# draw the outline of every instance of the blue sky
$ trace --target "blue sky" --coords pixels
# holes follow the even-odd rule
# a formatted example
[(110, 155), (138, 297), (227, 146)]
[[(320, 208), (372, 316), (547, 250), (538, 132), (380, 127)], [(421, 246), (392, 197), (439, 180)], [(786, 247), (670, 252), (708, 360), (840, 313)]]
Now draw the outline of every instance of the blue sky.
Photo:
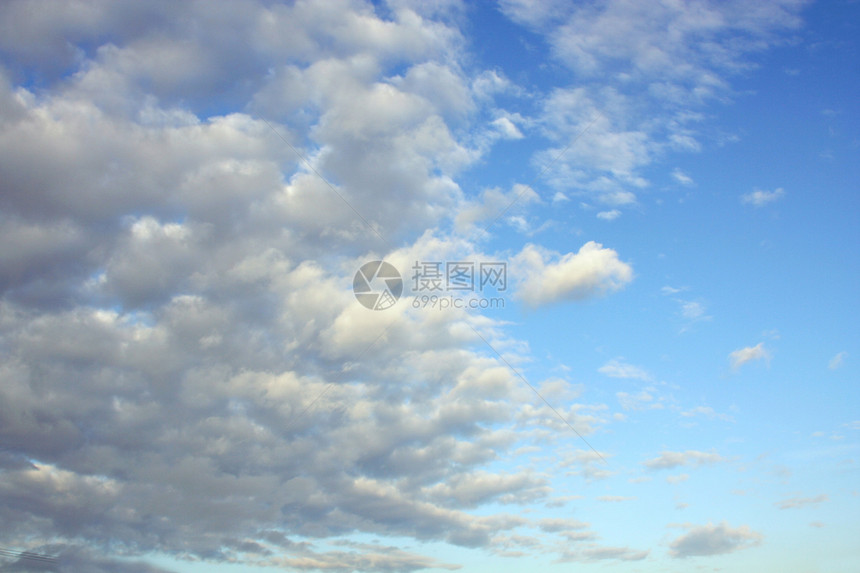
[[(27, 550), (54, 558), (47, 570), (157, 573), (211, 571), (569, 571), (855, 571), (860, 560), (860, 452), (858, 188), (860, 184), (858, 2), (679, 2), (508, 0), (492, 3), (432, 2), (20, 2), (0, 6), (0, 524), (0, 570), (45, 570), (45, 564), (13, 553)], [(413, 268), (448, 264), (505, 265), (505, 289), (430, 290), (416, 286)], [(357, 270), (375, 259), (394, 265), (405, 286), (400, 300), (361, 299), (352, 293)], [(394, 285), (369, 276), (372, 294)]]

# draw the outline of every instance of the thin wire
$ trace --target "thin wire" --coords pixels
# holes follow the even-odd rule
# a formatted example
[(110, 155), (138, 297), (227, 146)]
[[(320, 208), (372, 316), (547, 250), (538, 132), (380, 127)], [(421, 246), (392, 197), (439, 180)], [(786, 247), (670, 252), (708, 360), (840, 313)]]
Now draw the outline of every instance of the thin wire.
[(551, 167), (588, 131), (601, 115), (597, 114), (586, 126), (583, 130), (582, 129), (559, 154), (538, 173), (529, 184), (525, 186), (519, 194), (492, 220), (483, 229), (485, 232), (507, 213), (529, 189), (533, 191), (532, 185)]
[(0, 548), (0, 556), (2, 556), (46, 563), (55, 563), (58, 559), (53, 556), (26, 551), (16, 551), (8, 549)]
[(527, 379), (504, 358), (492, 344), (490, 344), (470, 323), (469, 326), (481, 340), (483, 340), (487, 345), (511, 370), (515, 374), (551, 409), (562, 422), (563, 422), (607, 465), (609, 465), (607, 461), (585, 438), (557, 409), (553, 407)]

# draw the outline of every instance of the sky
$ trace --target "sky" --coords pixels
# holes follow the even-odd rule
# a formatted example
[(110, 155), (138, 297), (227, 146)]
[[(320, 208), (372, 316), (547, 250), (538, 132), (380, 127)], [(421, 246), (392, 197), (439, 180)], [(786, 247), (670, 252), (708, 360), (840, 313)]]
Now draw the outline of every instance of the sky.
[(860, 51), (860, 2), (845, 0), (486, 1), (203, 1), (11, 0), (0, 3), (0, 571), (167, 573), (541, 571), (851, 573), (860, 569), (860, 225)]

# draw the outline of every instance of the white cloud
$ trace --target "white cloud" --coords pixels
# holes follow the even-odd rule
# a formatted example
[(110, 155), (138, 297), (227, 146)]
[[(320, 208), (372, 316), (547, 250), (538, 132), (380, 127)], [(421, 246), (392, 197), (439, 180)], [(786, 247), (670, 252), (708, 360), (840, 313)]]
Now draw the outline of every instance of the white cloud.
[[(759, 5), (751, 12), (743, 2), (641, 3), (619, 0), (585, 4), (505, 0), (501, 8), (509, 18), (543, 36), (552, 49), (556, 61), (574, 71), (576, 83), (556, 89), (545, 104), (542, 120), (548, 133), (559, 142), (551, 149), (537, 154), (535, 164), (543, 166), (558, 158), (548, 177), (558, 189), (571, 190), (612, 206), (621, 205), (618, 194), (624, 192), (626, 202), (635, 202), (635, 190), (649, 185), (640, 172), (664, 151), (699, 152), (704, 131), (700, 126), (707, 117), (700, 111), (707, 102), (731, 94), (730, 79), (737, 71), (750, 67), (750, 55), (776, 43), (776, 32), (797, 28), (802, 1), (782, 0)], [(676, 181), (685, 186), (692, 183), (688, 176), (676, 170)], [(592, 124), (577, 142), (571, 140)]]
[(694, 185), (693, 179), (681, 170), (677, 168), (671, 172), (672, 177), (680, 184), (685, 186), (689, 186)]
[(598, 372), (610, 377), (617, 378), (646, 380), (645, 381), (651, 380), (651, 375), (641, 367), (635, 366), (625, 362), (623, 358), (616, 358), (609, 361), (604, 365), (598, 368)]
[(829, 496), (825, 494), (821, 494), (813, 497), (799, 497), (799, 496), (791, 498), (775, 503), (776, 506), (780, 509), (796, 509), (812, 505), (816, 505), (829, 500)]
[(596, 498), (599, 501), (605, 502), (616, 503), (626, 501), (634, 500), (637, 498), (629, 496), (609, 495), (603, 495)]
[(563, 13), (565, 6), (564, 0), (543, 0), (539, 1), (531, 0), (503, 0), (499, 3), (502, 11), (512, 19), (519, 22), (528, 24), (532, 26), (542, 26), (552, 21), (559, 19), (559, 15)]
[(628, 410), (640, 410), (661, 409), (665, 408), (660, 401), (654, 401), (654, 396), (645, 389), (635, 394), (624, 392), (617, 392), (616, 396), (623, 409)]
[(712, 407), (704, 406), (699, 406), (686, 411), (681, 411), (681, 416), (686, 417), (690, 417), (703, 416), (709, 419), (717, 419), (730, 422), (735, 421), (733, 417), (729, 415), (716, 412)]
[(491, 123), (502, 135), (505, 139), (522, 139), (524, 136), (517, 126), (507, 117), (499, 117)]
[(827, 367), (831, 370), (836, 370), (842, 366), (848, 353), (844, 351), (837, 353), (829, 362)]
[(616, 219), (621, 215), (621, 211), (615, 209), (607, 211), (602, 211), (597, 213), (597, 218), (608, 221), (611, 221)]
[(737, 370), (738, 369), (745, 364), (752, 361), (761, 360), (769, 361), (772, 358), (770, 352), (764, 348), (763, 343), (760, 343), (752, 347), (745, 347), (734, 351), (729, 354), (729, 359), (733, 369)]
[(761, 207), (781, 199), (785, 194), (783, 188), (778, 188), (773, 191), (766, 191), (757, 189), (752, 192), (742, 195), (741, 200), (742, 203), (752, 205), (756, 207)]
[(697, 467), (703, 465), (709, 465), (726, 461), (726, 459), (716, 453), (711, 453), (692, 450), (688, 450), (684, 452), (668, 451), (661, 452), (660, 456), (642, 463), (647, 469), (652, 470), (672, 469), (677, 467), (686, 466), (692, 466)]
[(681, 312), (683, 317), (688, 320), (699, 320), (709, 318), (705, 314), (706, 310), (704, 305), (702, 303), (694, 301), (681, 301)]
[(513, 272), (523, 274), (515, 279), (519, 282), (517, 295), (531, 306), (538, 306), (564, 300), (579, 300), (619, 290), (633, 279), (633, 271), (630, 265), (619, 260), (617, 252), (598, 243), (591, 241), (582, 246), (577, 253), (568, 253), (560, 257), (531, 244), (527, 245), (513, 259)]
[(482, 223), (489, 226), (498, 219), (504, 217), (508, 218), (513, 213), (519, 212), (523, 207), (533, 203), (540, 203), (540, 198), (531, 187), (517, 184), (508, 193), (496, 188), (483, 189), (479, 200), (464, 203), (455, 217), (455, 228), (462, 233), (468, 232), (472, 227)]
[(671, 484), (676, 484), (681, 483), (688, 480), (690, 475), (685, 473), (681, 474), (672, 476), (666, 476), (666, 481)]
[(688, 532), (675, 539), (670, 545), (670, 556), (677, 558), (684, 558), (700, 556), (709, 556), (729, 553), (760, 544), (763, 539), (763, 535), (745, 526), (734, 528), (724, 522), (717, 525), (709, 524), (702, 526), (687, 526)]

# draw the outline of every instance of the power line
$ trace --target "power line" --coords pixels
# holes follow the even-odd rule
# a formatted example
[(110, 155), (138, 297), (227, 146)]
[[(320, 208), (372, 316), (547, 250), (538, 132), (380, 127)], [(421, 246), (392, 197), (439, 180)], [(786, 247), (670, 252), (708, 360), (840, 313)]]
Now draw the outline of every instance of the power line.
[(37, 553), (29, 551), (17, 551), (0, 547), (0, 556), (43, 563), (52, 564), (57, 562), (57, 557), (45, 554)]

